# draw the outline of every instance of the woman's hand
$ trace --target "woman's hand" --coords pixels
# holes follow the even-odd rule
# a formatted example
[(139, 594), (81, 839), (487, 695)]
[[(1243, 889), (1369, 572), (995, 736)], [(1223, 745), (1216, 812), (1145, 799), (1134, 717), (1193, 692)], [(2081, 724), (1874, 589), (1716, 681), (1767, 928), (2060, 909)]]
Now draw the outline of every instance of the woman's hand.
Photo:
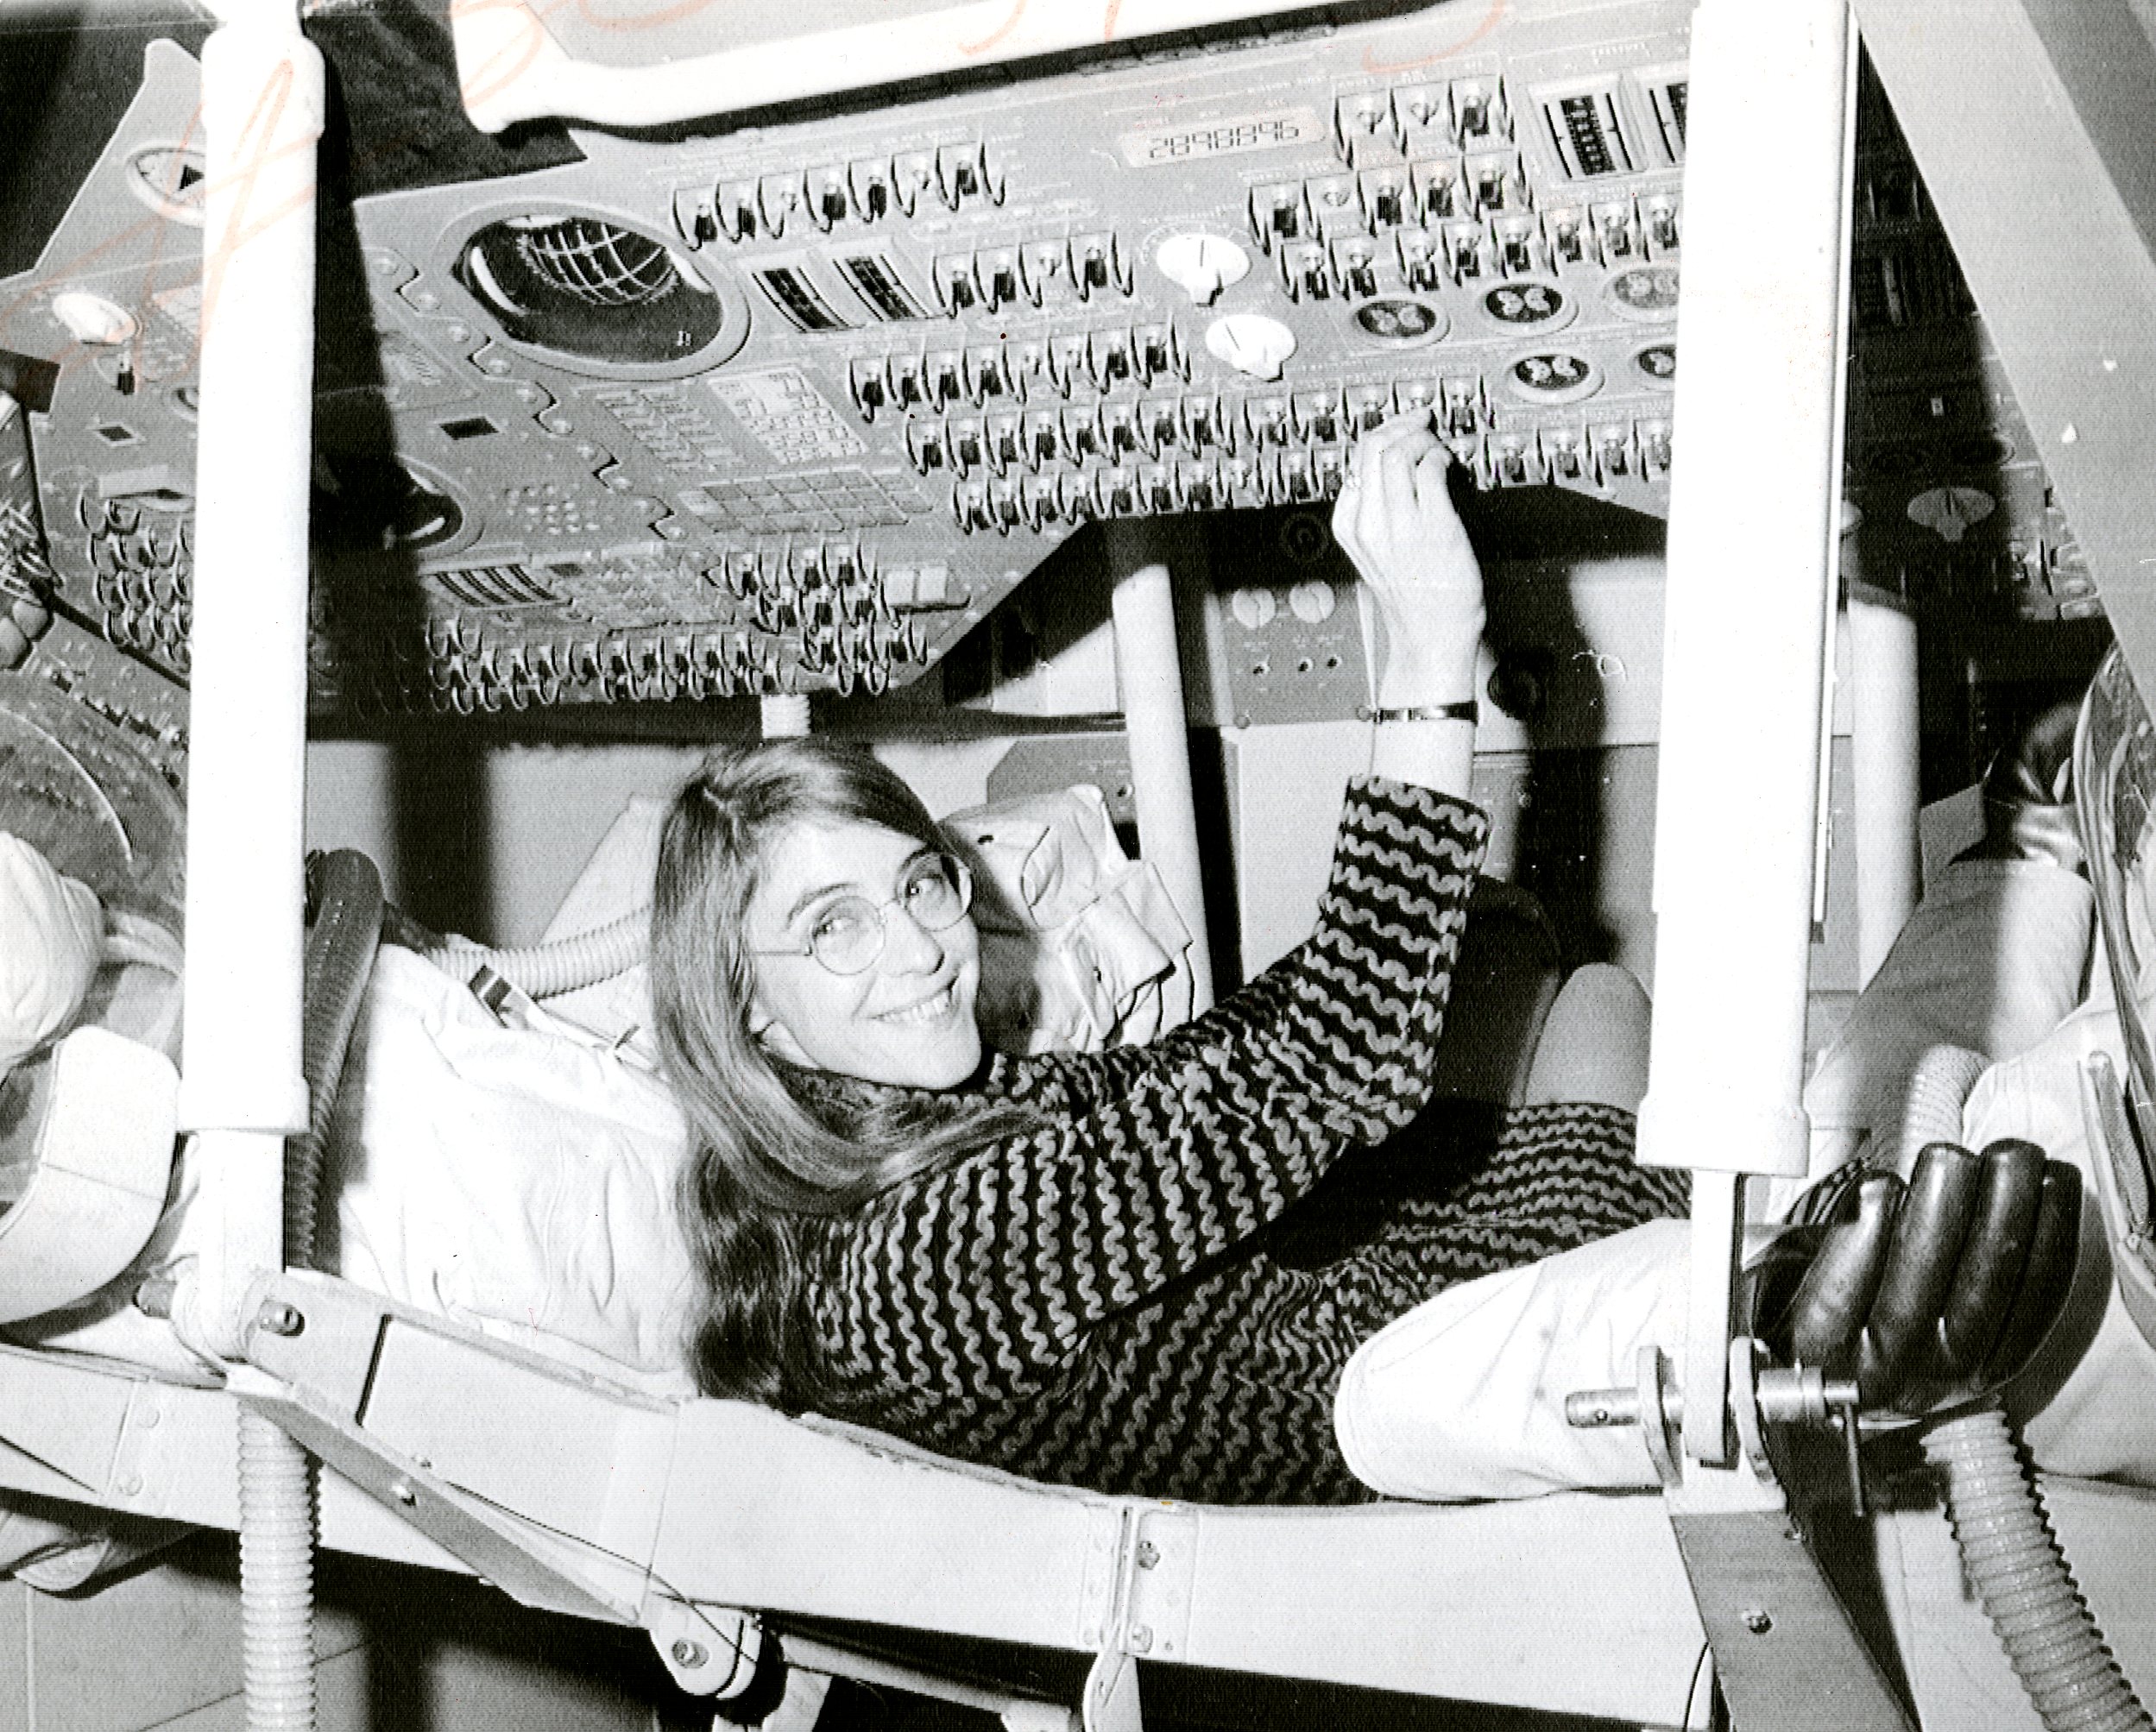
[(1377, 703), (1386, 709), (1452, 703), (1475, 696), (1477, 653), (1485, 618), (1480, 565), (1447, 494), (1450, 454), (1434, 436), (1427, 411), (1392, 419), (1360, 437), (1349, 460), (1348, 478), (1333, 512), (1333, 532), (1371, 593), (1385, 628), (1387, 652), (1377, 688)]

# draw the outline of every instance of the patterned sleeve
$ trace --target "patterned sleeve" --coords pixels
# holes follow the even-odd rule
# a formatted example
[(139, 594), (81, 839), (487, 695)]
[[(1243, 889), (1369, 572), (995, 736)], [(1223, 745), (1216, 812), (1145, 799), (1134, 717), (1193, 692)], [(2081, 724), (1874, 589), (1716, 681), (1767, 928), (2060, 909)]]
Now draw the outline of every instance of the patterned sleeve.
[(1430, 790), (1370, 778), (1352, 783), (1314, 936), (1214, 1009), (1148, 1046), (1023, 1068), (1012, 1092), (1037, 1107), (1042, 1128), (887, 1192), (866, 1212), (848, 1258), (854, 1326), (905, 1358), (905, 1341), (968, 1339), (1011, 1373), (1062, 1357), (1088, 1326), (1136, 1303), (1247, 1238), (1308, 1189), (1348, 1143), (1374, 1143), (1408, 1123), (1426, 1102), (1453, 968), (1488, 823), (1480, 811)]

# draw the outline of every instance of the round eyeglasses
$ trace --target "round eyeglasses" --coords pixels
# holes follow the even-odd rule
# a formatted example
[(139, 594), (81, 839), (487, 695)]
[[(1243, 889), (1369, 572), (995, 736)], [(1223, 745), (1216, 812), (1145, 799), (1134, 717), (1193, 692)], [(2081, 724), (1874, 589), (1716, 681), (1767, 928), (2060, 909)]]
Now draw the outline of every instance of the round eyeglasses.
[(925, 855), (911, 864), (899, 879), (892, 897), (879, 904), (860, 895), (842, 896), (818, 910), (805, 936), (790, 946), (750, 949), (751, 955), (807, 955), (834, 974), (846, 976), (862, 973), (879, 957), (886, 942), (887, 910), (898, 906), (924, 931), (938, 932), (949, 929), (968, 912), (972, 900), (973, 879), (963, 862), (945, 855)]

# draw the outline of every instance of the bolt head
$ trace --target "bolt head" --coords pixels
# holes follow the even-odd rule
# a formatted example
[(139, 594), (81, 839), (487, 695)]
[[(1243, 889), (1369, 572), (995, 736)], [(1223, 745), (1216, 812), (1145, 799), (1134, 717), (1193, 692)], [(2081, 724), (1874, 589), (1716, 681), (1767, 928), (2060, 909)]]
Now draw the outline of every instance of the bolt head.
[(1132, 1626), (1130, 1630), (1128, 1639), (1131, 1649), (1135, 1653), (1141, 1654), (1150, 1651), (1153, 1644), (1153, 1634), (1149, 1626), (1141, 1624)]
[(671, 1654), (675, 1662), (684, 1668), (694, 1669), (703, 1665), (708, 1658), (705, 1648), (700, 1644), (685, 1638), (676, 1641), (671, 1645)]
[(1742, 1615), (1742, 1622), (1748, 1631), (1755, 1634), (1762, 1634), (1769, 1632), (1773, 1628), (1773, 1619), (1767, 1611), (1757, 1608), (1745, 1610)]

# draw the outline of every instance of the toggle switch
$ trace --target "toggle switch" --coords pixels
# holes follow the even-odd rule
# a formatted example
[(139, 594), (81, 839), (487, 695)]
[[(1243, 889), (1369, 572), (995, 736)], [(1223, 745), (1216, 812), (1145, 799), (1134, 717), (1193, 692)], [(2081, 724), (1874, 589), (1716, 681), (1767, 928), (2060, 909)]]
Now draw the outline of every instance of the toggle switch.
[(1305, 230), (1307, 220), (1301, 185), (1283, 183), (1255, 188), (1250, 196), (1250, 209), (1253, 231), (1262, 247), (1270, 251), (1278, 241), (1299, 239)]
[(829, 167), (812, 171), (809, 179), (808, 201), (810, 215), (818, 229), (828, 232), (835, 224), (847, 219), (851, 207), (846, 169), (837, 167)]

